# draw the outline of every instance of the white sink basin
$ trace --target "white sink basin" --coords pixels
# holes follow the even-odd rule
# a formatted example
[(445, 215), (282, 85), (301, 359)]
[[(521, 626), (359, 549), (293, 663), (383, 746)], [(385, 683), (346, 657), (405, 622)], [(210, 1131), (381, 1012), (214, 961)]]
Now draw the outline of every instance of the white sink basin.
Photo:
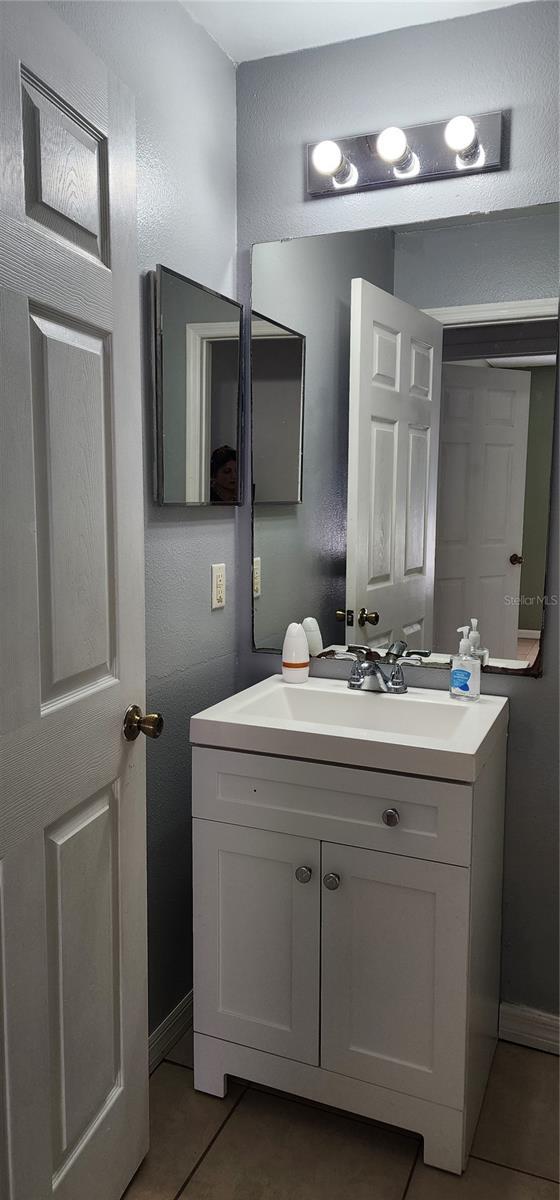
[(485, 695), (477, 702), (454, 701), (446, 692), (412, 688), (403, 696), (349, 690), (344, 680), (311, 679), (299, 685), (285, 683), (278, 674), (192, 717), (191, 722), (191, 741), (196, 744), (249, 751), (473, 782), (477, 777), (496, 740), (507, 724), (507, 699)]

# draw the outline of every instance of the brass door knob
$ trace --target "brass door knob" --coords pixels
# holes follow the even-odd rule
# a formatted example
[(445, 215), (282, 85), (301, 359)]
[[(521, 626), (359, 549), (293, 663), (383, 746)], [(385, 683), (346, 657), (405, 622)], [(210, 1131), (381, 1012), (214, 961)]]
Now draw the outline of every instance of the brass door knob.
[(523, 556), (516, 553), (512, 553), (509, 560), (512, 565), (519, 565), (523, 564)]
[(336, 620), (342, 622), (346, 621), (346, 610), (336, 610), (335, 615)]
[(164, 722), (163, 716), (158, 713), (147, 714), (143, 717), (141, 708), (134, 704), (128, 707), (125, 714), (123, 724), (123, 736), (128, 741), (135, 741), (141, 732), (146, 736), (153, 739), (159, 738), (163, 732)]
[(364, 606), (360, 611), (358, 617), (358, 625), (363, 628), (367, 623), (376, 626), (379, 622), (379, 613), (374, 611), (369, 613)]

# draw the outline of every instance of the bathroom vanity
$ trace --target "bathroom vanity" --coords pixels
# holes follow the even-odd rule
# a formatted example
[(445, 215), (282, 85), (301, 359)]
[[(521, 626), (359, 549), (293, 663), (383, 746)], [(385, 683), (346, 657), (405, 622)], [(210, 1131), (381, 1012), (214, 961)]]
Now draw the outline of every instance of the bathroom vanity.
[(507, 699), (485, 696), (475, 704), (461, 703), (436, 690), (411, 689), (399, 697), (349, 691), (344, 681), (312, 679), (296, 687), (275, 676), (193, 717), (194, 971), (195, 1088), (221, 1097), (232, 1074), (422, 1134), (425, 1163), (460, 1174), (466, 1161), (496, 1045), (499, 997), (502, 863)]

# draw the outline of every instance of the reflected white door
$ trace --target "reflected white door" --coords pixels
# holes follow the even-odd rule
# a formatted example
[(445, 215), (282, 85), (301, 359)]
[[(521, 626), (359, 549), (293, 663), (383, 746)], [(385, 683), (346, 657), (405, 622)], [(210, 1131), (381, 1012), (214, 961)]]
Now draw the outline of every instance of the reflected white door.
[(43, 3), (0, 5), (0, 109), (2, 116), (0, 179), (0, 502), (1, 510), (0, 735), (1, 763), (0, 854), (0, 1194), (4, 1200), (117, 1200), (147, 1149), (146, 898), (144, 745), (124, 743), (121, 730), (126, 706), (144, 701), (143, 527), (138, 289), (136, 250), (134, 109), (129, 94), (109, 77), (104, 67)]
[[(442, 333), (442, 326), (429, 316), (360, 278), (352, 281), (351, 316), (346, 607), (354, 613), (354, 625), (346, 628), (347, 642), (383, 645), (403, 636), (411, 648), (432, 648), (432, 626)], [(379, 624), (359, 626), (358, 615), (361, 609), (379, 613)]]
[(472, 615), (479, 618), (482, 640), (494, 657), (517, 659), (521, 564), (511, 564), (510, 555), (522, 555), (522, 541), (531, 372), (445, 364), (443, 369), (442, 412), (436, 560), (435, 612), (435, 646), (440, 650), (455, 652), (458, 642), (457, 627), (467, 623)]

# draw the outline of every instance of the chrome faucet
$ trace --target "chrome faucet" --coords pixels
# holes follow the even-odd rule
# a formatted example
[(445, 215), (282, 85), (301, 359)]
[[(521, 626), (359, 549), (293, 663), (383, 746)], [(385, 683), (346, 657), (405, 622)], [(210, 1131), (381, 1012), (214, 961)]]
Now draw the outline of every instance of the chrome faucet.
[(365, 647), (349, 647), (348, 652), (354, 659), (348, 682), (348, 686), (351, 690), (380, 691), (390, 695), (402, 695), (408, 691), (402, 665), (403, 662), (421, 666), (422, 661), (421, 656), (405, 655), (406, 647), (406, 642), (398, 642), (391, 645), (385, 655), (385, 659), (390, 665), (390, 673), (386, 674), (378, 659), (371, 659), (369, 650)]

